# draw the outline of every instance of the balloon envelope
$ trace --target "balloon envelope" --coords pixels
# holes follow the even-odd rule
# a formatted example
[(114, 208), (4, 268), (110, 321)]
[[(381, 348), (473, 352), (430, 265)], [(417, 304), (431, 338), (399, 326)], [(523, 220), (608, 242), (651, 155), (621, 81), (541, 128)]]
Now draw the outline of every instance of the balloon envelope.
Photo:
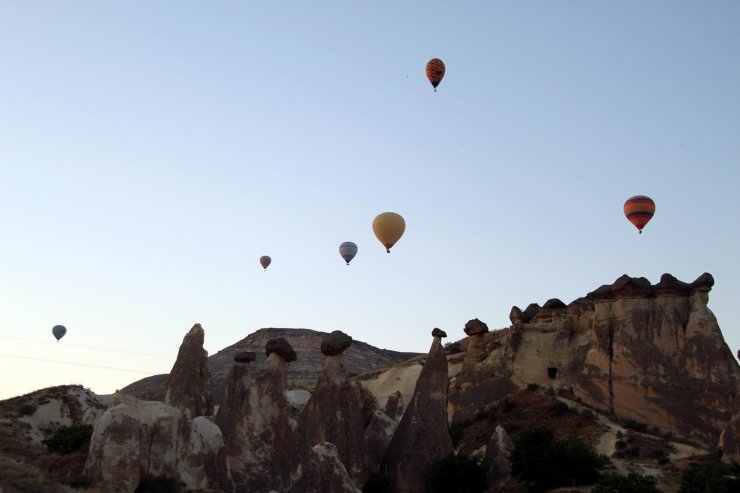
[(58, 341), (66, 334), (67, 330), (63, 325), (56, 325), (52, 328), (52, 332), (57, 341)]
[(427, 63), (426, 68), (426, 74), (428, 79), (435, 89), (436, 93), (436, 88), (442, 80), (444, 76), (445, 72), (445, 65), (440, 59), (434, 58)]
[(646, 224), (650, 221), (654, 214), (655, 210), (655, 203), (651, 198), (643, 195), (637, 195), (629, 198), (624, 204), (624, 213), (626, 217), (638, 230), (641, 233)]
[(260, 263), (263, 268), (264, 269), (265, 269), (270, 265), (271, 261), (271, 257), (267, 256), (261, 256), (260, 259)]
[(350, 262), (355, 256), (357, 254), (358, 248), (356, 244), (352, 242), (343, 242), (339, 248), (339, 252), (342, 257), (346, 262), (348, 266)]
[(374, 233), (380, 242), (385, 246), (388, 253), (390, 253), (390, 249), (401, 237), (405, 230), (405, 222), (402, 216), (393, 212), (384, 212), (375, 217), (372, 226)]

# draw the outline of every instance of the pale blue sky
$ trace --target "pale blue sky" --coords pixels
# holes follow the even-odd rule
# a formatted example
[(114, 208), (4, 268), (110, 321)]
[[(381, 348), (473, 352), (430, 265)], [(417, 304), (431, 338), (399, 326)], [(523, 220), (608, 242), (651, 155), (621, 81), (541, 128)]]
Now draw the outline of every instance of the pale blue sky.
[[(168, 371), (183, 335), (197, 321), (206, 329), (206, 347), (212, 354), (262, 327), (303, 327), (324, 331), (339, 329), (374, 346), (426, 352), (432, 327), (444, 328), (452, 340), (462, 338), (464, 322), (477, 316), (492, 328), (506, 327), (510, 308), (557, 297), (566, 303), (626, 273), (656, 282), (664, 271), (688, 282), (708, 271), (717, 279), (709, 303), (734, 354), (740, 346), (740, 236), (738, 232), (740, 167), (740, 3), (733, 1), (346, 2), (0, 1), (0, 259), (0, 372), (18, 377), (2, 380), (0, 398), (55, 384), (81, 383), (105, 394), (147, 374)], [(407, 232), (388, 256), (370, 230), (374, 215), (392, 210), (406, 217)], [(656, 216), (640, 236), (621, 214), (624, 199), (646, 193), (657, 202)], [(423, 68), (432, 57), (444, 59), (448, 73), (434, 94)], [(356, 241), (360, 252), (348, 268), (336, 249), (344, 241)], [(53, 324), (65, 324), (70, 332), (59, 344), (49, 342)], [(274, 263), (263, 273), (257, 259), (270, 254)], [(89, 347), (165, 355), (160, 358)]]

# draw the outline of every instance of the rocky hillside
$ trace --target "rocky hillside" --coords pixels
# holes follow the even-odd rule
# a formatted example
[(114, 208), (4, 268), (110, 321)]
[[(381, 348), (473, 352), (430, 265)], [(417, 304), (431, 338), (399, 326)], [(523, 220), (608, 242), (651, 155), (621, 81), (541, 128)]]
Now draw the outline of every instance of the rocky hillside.
[[(328, 333), (305, 329), (277, 328), (263, 328), (249, 335), (245, 338), (209, 357), (208, 366), (211, 375), (214, 402), (221, 402), (225, 379), (233, 364), (234, 355), (240, 352), (255, 352), (256, 356), (255, 366), (261, 366), (266, 359), (265, 346), (270, 339), (284, 338), (296, 352), (297, 360), (288, 365), (287, 374), (287, 389), (311, 389), (315, 386), (321, 371), (324, 359), (320, 351), (321, 341)], [(350, 375), (357, 375), (384, 368), (418, 355), (417, 353), (409, 353), (377, 348), (361, 341), (353, 341), (352, 345), (345, 353), (345, 363)], [(162, 374), (142, 379), (122, 388), (122, 392), (144, 399), (161, 400), (163, 391), (168, 375)]]

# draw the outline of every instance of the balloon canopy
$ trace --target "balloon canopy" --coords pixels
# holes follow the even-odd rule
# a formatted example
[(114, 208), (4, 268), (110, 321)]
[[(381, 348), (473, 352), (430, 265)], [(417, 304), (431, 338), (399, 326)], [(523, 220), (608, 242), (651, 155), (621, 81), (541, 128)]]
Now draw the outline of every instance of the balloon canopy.
[(435, 92), (437, 87), (442, 80), (445, 74), (445, 65), (441, 59), (433, 58), (427, 63), (426, 68), (426, 73), (427, 77), (434, 88)]
[(339, 252), (342, 257), (346, 262), (348, 266), (350, 262), (355, 256), (357, 254), (358, 248), (356, 244), (352, 242), (343, 242), (339, 247)]
[(55, 325), (52, 329), (52, 333), (56, 339), (58, 341), (66, 334), (67, 330), (63, 325)]
[(653, 216), (655, 211), (655, 203), (651, 198), (643, 195), (635, 195), (637, 196), (630, 197), (624, 204), (623, 210), (626, 217), (638, 230), (641, 235), (643, 229)]
[(266, 270), (266, 269), (271, 263), (271, 257), (269, 256), (261, 256), (259, 261), (260, 261), (261, 266)]
[(405, 230), (405, 222), (402, 216), (393, 212), (385, 212), (376, 216), (372, 224), (373, 232), (381, 243), (385, 246), (388, 253), (390, 253), (390, 249), (401, 237)]

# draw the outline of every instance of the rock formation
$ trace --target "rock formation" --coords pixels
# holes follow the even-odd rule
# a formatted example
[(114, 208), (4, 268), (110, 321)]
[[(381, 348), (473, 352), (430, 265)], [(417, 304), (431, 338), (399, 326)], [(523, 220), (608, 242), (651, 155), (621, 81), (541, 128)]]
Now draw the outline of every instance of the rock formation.
[(393, 437), (388, 446), (381, 465), (381, 472), (388, 480), (394, 490), (403, 493), (422, 491), (431, 466), (435, 461), (448, 455), (454, 451), (447, 423), (448, 362), (441, 341), (441, 335), (436, 335), (434, 339), (426, 362), (417, 381), (414, 393)]
[(229, 464), (236, 487), (236, 492), (267, 491), (287, 491), (293, 480), (292, 476), (297, 466), (296, 459), (298, 448), (290, 422), (290, 407), (286, 397), (285, 380), (285, 364), (296, 360), (296, 353), (286, 340), (280, 338), (269, 340), (265, 346), (266, 360), (263, 368), (251, 382), (249, 378), (249, 362), (251, 355), (241, 353), (236, 360), (224, 394), (224, 402), (219, 410), (217, 421), (222, 429), (228, 449)]
[(204, 338), (204, 331), (200, 324), (195, 324), (184, 338), (179, 350), (177, 359), (168, 378), (164, 393), (164, 402), (172, 406), (187, 410), (191, 417), (200, 416), (209, 416), (213, 414), (211, 379), (207, 364), (208, 354), (203, 348)]
[(305, 467), (299, 480), (289, 491), (293, 493), (361, 493), (360, 489), (356, 487), (339, 457), (338, 449), (333, 443), (323, 442), (312, 447), (308, 456)]
[(383, 458), (391, 439), (397, 428), (397, 422), (382, 411), (376, 410), (365, 430), (365, 434), (367, 446), (367, 461), (369, 474), (374, 474), (378, 472)]
[[(313, 389), (323, 368), (324, 358), (319, 349), (321, 342), (327, 333), (304, 329), (274, 328), (264, 328), (256, 331), (240, 341), (207, 358), (212, 381), (213, 403), (221, 402), (225, 385), (225, 381), (231, 369), (236, 354), (242, 352), (256, 352), (255, 368), (261, 368), (266, 358), (264, 350), (266, 343), (271, 339), (284, 338), (297, 353), (297, 361), (286, 368), (286, 385), (288, 389)], [(406, 353), (377, 348), (360, 341), (353, 341), (353, 345), (344, 352), (345, 367), (351, 376), (378, 370), (418, 355), (418, 353)], [(135, 382), (123, 388), (122, 392), (144, 399), (155, 400), (164, 400), (164, 386), (167, 380), (168, 375), (155, 375)]]
[[(567, 305), (554, 298), (541, 306), (531, 303), (524, 312), (514, 306), (511, 312), (512, 327), (486, 335), (488, 354), (484, 360), (450, 380), (450, 413), (453, 423), (460, 423), (499, 404), (506, 395), (532, 384), (553, 388), (598, 410), (658, 428), (708, 447), (716, 447), (720, 434), (732, 418), (740, 384), (740, 368), (725, 343), (715, 317), (707, 306), (708, 294), (715, 280), (707, 273), (692, 283), (684, 283), (665, 273), (655, 286), (643, 278), (620, 277), (615, 283), (603, 286)], [(733, 439), (727, 434), (725, 441)]]
[(487, 354), (486, 343), (484, 335), (489, 331), (488, 326), (477, 318), (468, 321), (465, 325), (464, 332), (469, 336), (467, 348), (462, 369), (465, 371), (473, 367), (478, 363), (486, 358)]
[(109, 408), (96, 423), (85, 468), (85, 477), (90, 484), (109, 493), (134, 493), (142, 477), (170, 479), (194, 491), (223, 492), (234, 492), (234, 486), (228, 471), (226, 451), (220, 429), (206, 417), (190, 418), (188, 411), (155, 401), (142, 401), (130, 396), (118, 393), (112, 398)]
[(389, 396), (384, 409), (385, 414), (396, 422), (399, 422), (403, 414), (404, 410), (404, 402), (403, 397), (400, 391), (397, 391)]
[(509, 460), (509, 454), (513, 447), (513, 443), (511, 439), (504, 429), (499, 425), (497, 425), (487, 445), (485, 455), (482, 464), (486, 469), (489, 487), (496, 487), (505, 484), (511, 480), (511, 470)]
[(326, 357), (324, 367), (315, 390), (305, 407), (301, 419), (301, 428), (305, 434), (303, 445), (303, 455), (307, 458), (314, 446), (323, 442), (329, 442), (335, 445), (340, 459), (356, 486), (362, 486), (367, 478), (367, 456), (362, 409), (361, 391), (358, 384), (349, 380), (346, 368), (343, 363), (343, 352), (351, 343), (351, 338), (339, 331), (335, 331), (322, 342), (321, 348)]

